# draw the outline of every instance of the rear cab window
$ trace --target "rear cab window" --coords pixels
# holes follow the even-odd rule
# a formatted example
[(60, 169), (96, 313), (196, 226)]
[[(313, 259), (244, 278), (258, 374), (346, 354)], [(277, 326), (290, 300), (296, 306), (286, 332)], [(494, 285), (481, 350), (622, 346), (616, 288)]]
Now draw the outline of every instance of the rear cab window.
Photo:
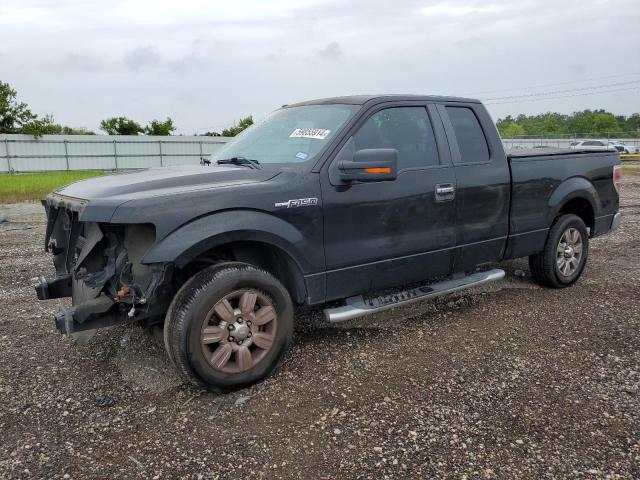
[(490, 161), (490, 154), (487, 141), (479, 121), (476, 115), (470, 107), (445, 106), (446, 110), (455, 134), (460, 153), (460, 159), (454, 163), (485, 163)]

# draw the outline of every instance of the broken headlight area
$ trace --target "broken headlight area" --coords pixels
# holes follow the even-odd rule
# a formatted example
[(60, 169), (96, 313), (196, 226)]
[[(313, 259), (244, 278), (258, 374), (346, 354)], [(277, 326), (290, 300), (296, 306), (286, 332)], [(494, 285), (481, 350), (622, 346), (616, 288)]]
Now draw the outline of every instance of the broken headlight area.
[(171, 264), (141, 264), (142, 257), (155, 241), (155, 228), (150, 224), (115, 225), (78, 221), (79, 212), (65, 206), (47, 206), (48, 219), (45, 249), (53, 254), (53, 261), (56, 271), (56, 279), (41, 279), (34, 285), (39, 299), (71, 297), (72, 307), (60, 306), (55, 318), (58, 329), (64, 334), (135, 321), (152, 321), (162, 318), (167, 306), (167, 299), (171, 299)]

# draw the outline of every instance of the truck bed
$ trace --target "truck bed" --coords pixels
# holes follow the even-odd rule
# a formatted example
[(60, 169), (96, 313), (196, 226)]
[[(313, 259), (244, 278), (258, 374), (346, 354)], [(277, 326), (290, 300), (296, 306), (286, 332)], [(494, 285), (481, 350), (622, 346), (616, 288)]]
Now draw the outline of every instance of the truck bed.
[(546, 149), (518, 149), (507, 153), (512, 182), (511, 198), (510, 237), (505, 258), (516, 258), (526, 256), (536, 252), (544, 242), (548, 231), (558, 213), (561, 201), (570, 193), (579, 197), (592, 199), (590, 205), (584, 206), (593, 212), (592, 223), (588, 226), (592, 237), (605, 233), (609, 230), (613, 216), (618, 211), (618, 196), (613, 183), (613, 166), (619, 164), (619, 155), (615, 152), (579, 151), (581, 150), (545, 148)]

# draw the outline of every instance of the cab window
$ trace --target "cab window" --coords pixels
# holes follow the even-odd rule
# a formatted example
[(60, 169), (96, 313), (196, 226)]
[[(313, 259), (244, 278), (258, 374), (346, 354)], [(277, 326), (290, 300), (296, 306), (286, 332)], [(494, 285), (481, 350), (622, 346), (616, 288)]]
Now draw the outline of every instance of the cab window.
[(355, 151), (363, 149), (382, 148), (395, 148), (398, 152), (398, 170), (435, 165), (439, 163), (435, 138), (429, 117), (424, 107), (394, 107), (379, 111), (370, 117), (362, 126), (353, 137), (350, 147)]
[(445, 107), (452, 125), (458, 144), (460, 152), (460, 163), (479, 163), (488, 162), (490, 158), (488, 145), (483, 131), (475, 114), (470, 108), (462, 107)]

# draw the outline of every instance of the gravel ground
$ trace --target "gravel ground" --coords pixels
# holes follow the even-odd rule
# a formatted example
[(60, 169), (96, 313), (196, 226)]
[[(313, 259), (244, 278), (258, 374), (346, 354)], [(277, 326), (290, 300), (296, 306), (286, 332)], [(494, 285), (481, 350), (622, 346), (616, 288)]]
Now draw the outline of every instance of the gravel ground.
[(230, 395), (205, 394), (180, 385), (164, 353), (161, 342), (135, 327), (104, 329), (86, 345), (78, 345), (56, 333), (51, 319), (57, 301), (38, 302), (28, 283), (36, 274), (52, 274), (51, 260), (42, 251), (45, 219), (38, 204), (1, 205), (0, 212), (12, 221), (0, 226), (0, 433), (0, 478), (405, 478), (640, 478), (640, 177), (626, 177), (623, 193), (623, 228), (593, 241), (587, 273), (574, 287), (563, 290), (544, 289), (533, 284), (525, 261), (504, 264), (508, 277), (492, 286), (400, 309), (376, 317), (335, 326), (324, 323), (319, 309), (302, 309), (293, 347), (278, 372), (260, 384)]

